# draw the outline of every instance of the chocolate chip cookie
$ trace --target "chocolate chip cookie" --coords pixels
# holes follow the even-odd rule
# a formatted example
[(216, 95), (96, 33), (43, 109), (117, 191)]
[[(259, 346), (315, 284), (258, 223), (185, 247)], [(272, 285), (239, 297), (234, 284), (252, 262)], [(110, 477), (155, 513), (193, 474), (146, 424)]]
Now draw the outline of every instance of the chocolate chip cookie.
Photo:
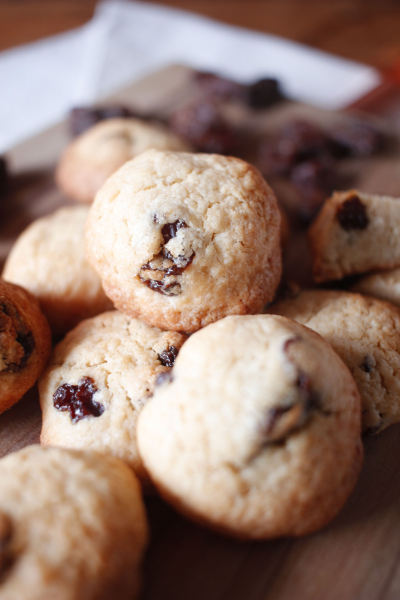
[(281, 275), (280, 217), (274, 194), (255, 167), (239, 159), (217, 155), (165, 152), (149, 150), (124, 166), (109, 179), (98, 194), (89, 214), (86, 230), (87, 257), (100, 276), (105, 290), (117, 308), (150, 324), (164, 329), (192, 332), (229, 314), (256, 313), (273, 296)]
[(51, 351), (51, 331), (37, 301), (30, 293), (19, 286), (12, 284), (0, 279), (0, 413), (7, 409), (20, 400), (26, 391), (32, 387), (45, 367)]
[(363, 432), (374, 433), (380, 432), (391, 424), (400, 421), (400, 310), (389, 303), (373, 298), (347, 292), (314, 290), (300, 292), (296, 298), (281, 301), (268, 308), (268, 312), (285, 316), (295, 320), (314, 330), (327, 340), (351, 371), (360, 391), (363, 405)]
[(61, 208), (52, 214), (36, 220), (18, 237), (7, 259), (3, 273), (6, 280), (24, 287), (38, 299), (42, 310), (49, 322), (53, 333), (64, 334), (84, 319), (94, 316), (113, 307), (112, 303), (104, 293), (99, 276), (85, 259), (84, 228), (89, 208), (85, 206), (70, 206)]
[(343, 505), (354, 485), (361, 465), (363, 451), (360, 437), (361, 407), (359, 392), (350, 372), (328, 343), (313, 331), (287, 318), (269, 315), (224, 318), (192, 335), (182, 348), (171, 375), (157, 386), (153, 397), (141, 412), (138, 423), (138, 442), (141, 456), (153, 482), (163, 496), (182, 512), (211, 527), (238, 537), (263, 539), (279, 536), (302, 535), (320, 528), (333, 518)]
[(155, 380), (171, 370), (179, 350), (186, 338), (182, 334), (162, 331), (116, 311), (111, 311), (80, 323), (55, 349), (49, 364), (39, 383), (40, 400), (43, 416), (41, 442), (48, 445), (91, 449), (112, 454), (124, 460), (143, 478), (144, 474), (136, 443), (136, 424), (139, 412), (152, 394)]
[(114, 597), (120, 600), (133, 600), (137, 595), (140, 585), (140, 563), (147, 540), (147, 522), (139, 485), (132, 471), (117, 459), (95, 453), (31, 446), (0, 460), (0, 597), (4, 600), (41, 600), (55, 598), (62, 600), (107, 600)]
[(127, 118), (116, 118), (99, 122), (79, 136), (68, 146), (61, 158), (56, 171), (56, 183), (67, 196), (75, 200), (91, 204), (96, 193), (109, 176), (117, 170), (121, 165), (150, 148), (177, 150), (190, 150), (189, 145), (159, 124), (146, 122), (139, 119)]

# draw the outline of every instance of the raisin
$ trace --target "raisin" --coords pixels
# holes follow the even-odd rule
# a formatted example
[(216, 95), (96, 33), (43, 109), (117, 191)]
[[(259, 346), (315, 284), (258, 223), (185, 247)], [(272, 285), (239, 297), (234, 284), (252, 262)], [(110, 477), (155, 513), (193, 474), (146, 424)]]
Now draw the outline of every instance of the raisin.
[[(180, 283), (171, 277), (181, 275), (186, 268), (190, 265), (194, 257), (194, 252), (188, 257), (183, 256), (173, 257), (165, 247), (168, 242), (177, 235), (178, 231), (183, 228), (187, 228), (187, 224), (181, 219), (174, 222), (163, 225), (161, 231), (164, 243), (160, 253), (152, 258), (152, 260), (142, 266), (139, 275), (139, 280), (152, 290), (165, 295), (174, 296), (181, 294), (181, 287)], [(155, 215), (152, 220), (156, 223), (158, 223)]]
[(295, 165), (301, 162), (318, 157), (326, 157), (329, 153), (328, 138), (318, 127), (306, 121), (298, 120), (287, 123), (273, 138), (267, 138), (260, 144), (259, 155), (260, 167), (264, 174), (288, 175)]
[(343, 202), (338, 208), (336, 215), (340, 225), (344, 230), (349, 231), (355, 229), (363, 230), (368, 226), (369, 222), (365, 205), (361, 201), (358, 196), (354, 195)]
[(30, 329), (12, 303), (4, 296), (0, 296), (0, 371), (17, 372), (25, 367), (35, 347), (35, 339)]
[(2, 157), (0, 157), (0, 199), (4, 198), (6, 195), (8, 191), (9, 185), (9, 179), (6, 160)]
[(213, 103), (202, 100), (185, 106), (176, 112), (172, 117), (170, 123), (171, 128), (179, 135), (191, 142), (198, 150), (209, 153), (230, 154), (234, 152), (238, 146), (239, 140), (231, 127), (223, 118), (216, 107)]
[(246, 92), (246, 101), (249, 106), (255, 109), (263, 109), (275, 104), (284, 98), (277, 80), (272, 78), (263, 78), (248, 86)]
[(237, 82), (209, 72), (195, 72), (194, 79), (196, 86), (204, 96), (214, 100), (229, 100), (242, 98), (244, 94), (245, 86)]
[(168, 348), (159, 354), (159, 359), (161, 363), (163, 366), (172, 367), (178, 354), (179, 350), (174, 346), (168, 346)]
[(75, 423), (84, 418), (89, 416), (98, 417), (102, 415), (104, 411), (104, 406), (93, 399), (95, 394), (98, 390), (92, 378), (86, 376), (79, 381), (78, 385), (64, 384), (58, 387), (53, 396), (53, 401), (54, 407), (61, 411), (69, 411), (72, 423)]
[(338, 156), (370, 156), (378, 151), (382, 148), (384, 141), (383, 134), (370, 124), (364, 121), (353, 121), (337, 127), (331, 132), (332, 144), (332, 152)]
[(176, 237), (178, 231), (182, 228), (187, 228), (187, 227), (186, 223), (182, 220), (178, 220), (172, 223), (168, 223), (163, 226), (161, 230), (164, 240), (164, 244), (167, 244), (172, 238)]

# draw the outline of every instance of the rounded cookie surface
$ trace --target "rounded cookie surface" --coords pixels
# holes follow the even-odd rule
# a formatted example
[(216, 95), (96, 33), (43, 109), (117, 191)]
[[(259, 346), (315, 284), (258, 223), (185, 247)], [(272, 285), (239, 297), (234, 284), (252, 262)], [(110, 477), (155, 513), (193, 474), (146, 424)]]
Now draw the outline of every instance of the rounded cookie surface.
[(132, 600), (137, 594), (140, 584), (140, 563), (147, 540), (147, 523), (139, 485), (132, 471), (119, 460), (94, 453), (31, 446), (0, 460), (1, 487), (0, 492), (0, 540), (1, 544), (0, 565), (0, 597), (4, 600), (40, 600), (56, 598), (60, 600)]
[(11, 284), (0, 278), (0, 413), (7, 409), (20, 400), (26, 391), (32, 387), (44, 369), (51, 352), (51, 331), (36, 299), (27, 291), (19, 286)]
[(379, 272), (366, 275), (360, 278), (355, 285), (352, 286), (351, 291), (372, 296), (390, 302), (400, 308), (400, 268), (392, 269), (393, 270)]
[(186, 151), (191, 150), (185, 142), (159, 124), (152, 124), (135, 118), (116, 118), (106, 120), (96, 124), (75, 139), (66, 149), (58, 165), (56, 172), (56, 182), (66, 195), (76, 200), (91, 204), (97, 192), (109, 176), (127, 161), (139, 155), (150, 148), (155, 148), (169, 150)]
[(112, 308), (112, 302), (107, 297), (102, 287), (100, 278), (87, 261), (85, 255), (84, 230), (89, 208), (84, 206), (71, 206), (61, 208), (50, 215), (36, 220), (21, 234), (12, 248), (4, 267), (3, 276), (6, 280), (24, 287), (32, 293), (39, 301), (41, 308), (48, 320), (54, 334), (62, 334), (71, 329), (81, 321)]
[(139, 417), (138, 428), (139, 449), (151, 479), (163, 496), (181, 511), (213, 528), (239, 537), (258, 538), (305, 534), (326, 524), (341, 508), (354, 485), (362, 462), (362, 446), (360, 436), (360, 396), (351, 374), (327, 342), (310, 330), (284, 317), (259, 315), (240, 317), (228, 317), (192, 335), (182, 349), (169, 379), (159, 386)]
[(41, 442), (48, 445), (90, 449), (113, 454), (128, 463), (142, 479), (146, 477), (137, 451), (136, 436), (136, 425), (139, 412), (152, 394), (155, 380), (158, 375), (169, 371), (182, 344), (186, 337), (178, 333), (161, 331), (117, 311), (111, 311), (82, 322), (55, 348), (48, 367), (39, 383), (40, 400), (43, 416)]
[(314, 330), (327, 340), (351, 371), (360, 391), (363, 405), (363, 431), (370, 433), (375, 433), (400, 420), (400, 310), (387, 302), (353, 293), (337, 291), (311, 290), (300, 292), (296, 298), (281, 301), (268, 308), (268, 312), (285, 316), (293, 319)]
[(256, 169), (240, 159), (216, 155), (163, 152), (150, 150), (125, 165), (107, 181), (96, 197), (87, 221), (86, 234), (88, 259), (100, 275), (107, 294), (119, 309), (152, 325), (166, 329), (192, 332), (227, 315), (255, 313), (273, 296), (281, 275), (280, 218), (274, 194)]

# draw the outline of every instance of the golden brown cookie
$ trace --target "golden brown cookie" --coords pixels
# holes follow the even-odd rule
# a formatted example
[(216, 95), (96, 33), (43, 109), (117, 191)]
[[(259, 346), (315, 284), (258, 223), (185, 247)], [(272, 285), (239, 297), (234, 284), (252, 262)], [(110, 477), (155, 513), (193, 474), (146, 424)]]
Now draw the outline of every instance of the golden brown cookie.
[(163, 150), (191, 151), (188, 144), (159, 124), (150, 123), (134, 118), (115, 118), (99, 122), (72, 141), (63, 154), (56, 170), (56, 182), (69, 198), (91, 204), (96, 193), (111, 174), (126, 162), (150, 148), (156, 148)]
[(180, 511), (213, 528), (239, 537), (260, 539), (309, 533), (328, 523), (342, 507), (354, 485), (361, 465), (363, 452), (360, 436), (360, 396), (351, 373), (328, 343), (311, 330), (283, 317), (268, 315), (225, 318), (193, 334), (182, 348), (171, 374), (159, 385), (139, 416), (138, 427), (139, 450), (151, 479), (162, 495)]
[(229, 314), (257, 313), (273, 296), (281, 275), (280, 216), (274, 194), (260, 174), (253, 166), (237, 158), (208, 154), (190, 154), (149, 150), (124, 166), (111, 177), (99, 192), (89, 214), (86, 229), (87, 257), (100, 276), (105, 290), (117, 308), (154, 326), (169, 330), (192, 332)]
[(363, 431), (370, 433), (377, 433), (394, 423), (400, 421), (400, 310), (387, 302), (353, 293), (337, 291), (311, 290), (300, 292), (296, 298), (281, 301), (268, 308), (269, 313), (282, 315), (293, 319), (317, 332), (329, 342), (351, 371), (360, 391), (363, 405)]
[(41, 444), (95, 450), (112, 454), (128, 463), (141, 478), (145, 478), (142, 462), (138, 454), (136, 439), (136, 427), (138, 415), (152, 393), (157, 376), (169, 372), (186, 337), (176, 332), (165, 332), (147, 325), (118, 311), (111, 311), (80, 323), (54, 350), (48, 366), (39, 383), (40, 400), (43, 416)]
[(147, 522), (139, 485), (132, 471), (118, 459), (90, 452), (31, 446), (0, 460), (0, 600), (133, 600), (139, 591), (141, 575), (140, 564), (147, 539)]
[(309, 237), (313, 258), (313, 273), (315, 281), (319, 282), (342, 278), (349, 275), (368, 271), (390, 269), (400, 265), (400, 198), (367, 194), (354, 190), (343, 192), (337, 192), (326, 202), (309, 230)]
[(30, 293), (19, 286), (12, 284), (0, 279), (0, 413), (9, 408), (23, 397), (26, 391), (32, 387), (45, 367), (51, 351), (51, 331), (37, 301)]
[(85, 257), (84, 230), (89, 207), (84, 206), (71, 206), (61, 208), (49, 215), (36, 220), (20, 235), (11, 250), (4, 267), (3, 276), (6, 280), (22, 286), (33, 294), (39, 301), (42, 310), (49, 322), (53, 333), (64, 334), (83, 320), (112, 308), (112, 302), (107, 297), (102, 287), (100, 278), (87, 261)]

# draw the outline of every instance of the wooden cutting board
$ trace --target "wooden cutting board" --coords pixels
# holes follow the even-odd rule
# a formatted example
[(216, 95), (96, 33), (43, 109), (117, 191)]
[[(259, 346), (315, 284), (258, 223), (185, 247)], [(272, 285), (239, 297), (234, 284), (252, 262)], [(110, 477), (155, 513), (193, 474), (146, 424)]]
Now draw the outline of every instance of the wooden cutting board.
[[(152, 535), (145, 563), (143, 600), (398, 600), (400, 596), (400, 424), (365, 440), (366, 458), (359, 482), (344, 509), (330, 525), (317, 533), (298, 539), (284, 539), (268, 542), (238, 542), (217, 535), (182, 518), (155, 496), (147, 498)], [(21, 144), (8, 153), (13, 175), (11, 195), (0, 206), (0, 269), (18, 234), (34, 219), (70, 202), (54, 187), (53, 168), (68, 139), (66, 124), (62, 123)], [(400, 151), (400, 92), (368, 106), (392, 137), (390, 148), (379, 157), (347, 161), (342, 173), (362, 191), (400, 195)], [(144, 113), (152, 112), (165, 116), (187, 99), (194, 92), (189, 84), (191, 71), (183, 67), (169, 67), (116, 94), (112, 99), (136, 107)], [(253, 113), (239, 106), (227, 108), (227, 117), (246, 130), (250, 142), (264, 132), (272, 131), (289, 118), (299, 116), (331, 126), (349, 117), (287, 102), (267, 111)], [(15, 406), (0, 416), (0, 456), (39, 441), (41, 418), (36, 387)], [(286, 252), (285, 269), (291, 278), (303, 281), (309, 279), (309, 260), (303, 231), (295, 230)], [(248, 143), (246, 158), (254, 159), (254, 144)]]

